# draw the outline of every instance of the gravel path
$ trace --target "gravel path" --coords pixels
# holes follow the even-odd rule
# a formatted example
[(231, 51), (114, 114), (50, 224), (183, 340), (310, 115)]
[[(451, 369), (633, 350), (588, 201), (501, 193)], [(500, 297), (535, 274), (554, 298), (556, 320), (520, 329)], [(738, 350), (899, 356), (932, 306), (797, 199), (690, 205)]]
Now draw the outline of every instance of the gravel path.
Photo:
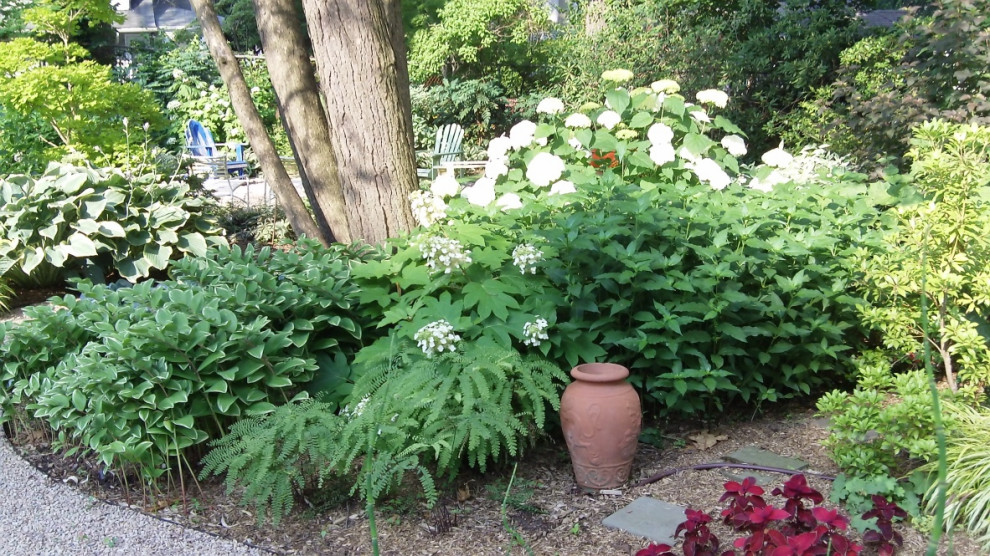
[(162, 555), (264, 555), (270, 553), (151, 517), (131, 510), (111, 505), (81, 494), (66, 485), (53, 482), (18, 456), (13, 450), (5, 437), (0, 434), (0, 553), (13, 556), (30, 555)]

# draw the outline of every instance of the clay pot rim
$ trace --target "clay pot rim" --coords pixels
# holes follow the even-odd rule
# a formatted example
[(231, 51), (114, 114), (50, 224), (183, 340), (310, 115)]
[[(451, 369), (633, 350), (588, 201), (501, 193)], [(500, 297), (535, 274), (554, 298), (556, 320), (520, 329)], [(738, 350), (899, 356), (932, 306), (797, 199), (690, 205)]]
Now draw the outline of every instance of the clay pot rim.
[(586, 382), (594, 382), (598, 383), (611, 382), (622, 380), (629, 376), (629, 370), (624, 366), (612, 363), (585, 363), (574, 367), (569, 373), (574, 379)]

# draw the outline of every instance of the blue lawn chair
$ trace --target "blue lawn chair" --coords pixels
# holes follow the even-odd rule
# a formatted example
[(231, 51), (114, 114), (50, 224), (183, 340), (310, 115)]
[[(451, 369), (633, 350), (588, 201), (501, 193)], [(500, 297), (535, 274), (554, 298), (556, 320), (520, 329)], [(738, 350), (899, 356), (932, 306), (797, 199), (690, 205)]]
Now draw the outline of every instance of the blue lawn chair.
[(235, 160), (229, 160), (226, 154), (219, 150), (209, 130), (199, 122), (195, 120), (189, 120), (185, 130), (186, 147), (194, 163), (194, 171), (204, 172), (213, 177), (228, 177), (232, 175), (246, 175), (248, 171), (248, 163), (244, 159), (244, 145), (238, 143), (232, 144), (235, 150)]

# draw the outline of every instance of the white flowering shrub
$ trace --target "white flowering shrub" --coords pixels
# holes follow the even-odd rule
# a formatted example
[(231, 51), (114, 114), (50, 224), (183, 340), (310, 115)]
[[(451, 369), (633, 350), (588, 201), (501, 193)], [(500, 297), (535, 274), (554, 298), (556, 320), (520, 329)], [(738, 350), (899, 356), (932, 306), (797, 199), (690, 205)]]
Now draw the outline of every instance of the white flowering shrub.
[[(512, 127), (507, 135), (493, 138), (488, 147), (488, 162), (483, 179), (463, 190), (459, 196), (469, 204), (503, 211), (521, 209), (530, 201), (550, 202), (549, 197), (574, 196), (558, 203), (579, 200), (595, 194), (607, 180), (601, 174), (608, 172), (624, 181), (650, 188), (659, 183), (679, 183), (685, 186), (702, 185), (717, 191), (735, 185), (765, 191), (772, 188), (781, 172), (766, 180), (771, 172), (786, 167), (786, 151), (778, 149), (766, 154), (770, 160), (752, 169), (739, 160), (748, 153), (744, 132), (718, 113), (732, 101), (724, 91), (711, 89), (698, 92), (695, 104), (678, 94), (679, 86), (672, 80), (661, 80), (648, 87), (632, 89), (617, 88), (607, 93), (603, 105), (586, 105), (575, 110), (566, 108), (558, 98), (547, 98), (538, 105), (539, 122), (524, 120)], [(609, 80), (621, 83), (631, 79), (627, 71), (609, 73)]]
[(421, 226), (428, 227), (445, 216), (447, 206), (442, 196), (437, 194), (432, 191), (415, 191), (409, 195), (412, 214), (417, 223)]
[[(584, 361), (607, 360), (627, 365), (646, 400), (670, 412), (718, 410), (724, 403), (755, 402), (805, 395), (844, 376), (855, 328), (857, 296), (846, 286), (856, 279), (848, 256), (855, 248), (875, 249), (886, 221), (873, 202), (890, 203), (878, 190), (863, 187), (865, 177), (824, 163), (828, 154), (792, 155), (782, 146), (765, 153), (750, 153), (745, 132), (720, 114), (733, 100), (721, 90), (702, 90), (692, 102), (680, 95), (677, 83), (669, 80), (634, 89), (615, 88), (599, 104), (572, 108), (548, 98), (534, 121), (523, 121), (490, 142), (484, 175), (447, 199), (445, 217), (410, 237), (412, 252), (400, 243), (389, 263), (369, 262), (354, 273), (375, 281), (362, 287), (367, 303), (378, 303), (385, 315), (379, 326), (393, 326), (396, 337), (411, 339), (430, 323), (446, 319), (469, 346), (482, 340), (520, 351), (538, 351), (564, 369)], [(391, 344), (383, 340), (368, 350), (386, 354)], [(615, 73), (611, 80), (626, 83), (627, 74)], [(456, 254), (469, 251), (469, 260)]]
[(426, 265), (431, 271), (441, 271), (446, 274), (450, 274), (453, 270), (461, 268), (471, 263), (470, 250), (465, 250), (459, 241), (440, 236), (427, 236), (423, 238), (419, 247)]
[(542, 341), (550, 339), (546, 331), (547, 331), (549, 325), (545, 318), (537, 318), (534, 322), (525, 322), (523, 329), (523, 334), (525, 338), (524, 345), (539, 346)]
[(431, 323), (423, 327), (416, 333), (414, 338), (418, 346), (428, 358), (436, 354), (446, 351), (451, 352), (455, 351), (457, 342), (462, 338), (455, 333), (452, 325), (444, 319)]
[(522, 274), (535, 274), (537, 269), (537, 264), (544, 259), (542, 251), (533, 245), (528, 243), (524, 243), (517, 246), (512, 253), (513, 264), (518, 268)]

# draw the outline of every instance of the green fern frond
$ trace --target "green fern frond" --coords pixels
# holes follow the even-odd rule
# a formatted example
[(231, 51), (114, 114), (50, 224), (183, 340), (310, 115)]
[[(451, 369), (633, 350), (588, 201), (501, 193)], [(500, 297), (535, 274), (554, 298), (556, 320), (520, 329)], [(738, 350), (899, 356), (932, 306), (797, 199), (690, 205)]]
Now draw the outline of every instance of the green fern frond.
[(234, 424), (227, 435), (211, 443), (212, 450), (204, 457), (201, 478), (226, 473), (225, 481), (228, 494), (241, 487), (241, 504), (252, 505), (257, 509), (259, 524), (268, 514), (275, 525), (292, 510), (297, 494), (314, 486), (317, 479), (322, 482), (328, 462), (334, 460), (340, 446), (334, 441), (341, 428), (339, 420), (334, 414), (332, 405), (310, 400), (282, 406), (269, 415), (243, 420)]

